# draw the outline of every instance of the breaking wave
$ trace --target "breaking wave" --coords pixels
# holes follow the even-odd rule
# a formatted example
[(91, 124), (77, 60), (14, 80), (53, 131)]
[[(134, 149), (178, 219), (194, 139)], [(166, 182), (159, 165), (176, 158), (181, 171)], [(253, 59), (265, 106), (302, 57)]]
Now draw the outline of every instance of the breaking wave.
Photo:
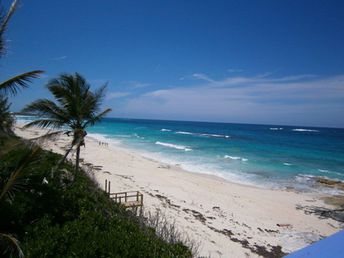
[(194, 133), (182, 131), (178, 131), (174, 133), (179, 134), (190, 135), (194, 135)]
[(230, 138), (230, 136), (228, 135), (215, 134), (201, 133), (196, 133), (184, 131), (178, 131), (176, 132), (175, 133), (175, 134), (190, 135), (205, 137), (223, 138)]
[(236, 156), (225, 155), (224, 158), (226, 159), (239, 160), (244, 161), (244, 162), (248, 160), (247, 158), (244, 158)]
[(156, 142), (155, 143), (155, 144), (160, 145), (166, 147), (172, 148), (180, 150), (188, 151), (192, 151), (192, 149), (186, 146), (173, 144), (169, 143), (167, 143), (158, 141)]
[(301, 132), (320, 132), (318, 130), (310, 129), (296, 128), (297, 129), (292, 129), (292, 131)]

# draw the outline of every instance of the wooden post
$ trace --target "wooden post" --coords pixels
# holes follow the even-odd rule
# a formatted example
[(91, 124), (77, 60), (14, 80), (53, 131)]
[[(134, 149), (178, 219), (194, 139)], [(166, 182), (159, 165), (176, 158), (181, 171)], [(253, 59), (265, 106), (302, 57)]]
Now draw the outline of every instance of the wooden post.
[(125, 192), (125, 202), (127, 202), (127, 192)]
[(139, 200), (139, 192), (137, 191), (136, 201), (138, 202)]
[(107, 179), (105, 179), (105, 192), (107, 192)]
[(108, 186), (108, 192), (110, 196), (111, 186), (111, 181), (109, 181)]

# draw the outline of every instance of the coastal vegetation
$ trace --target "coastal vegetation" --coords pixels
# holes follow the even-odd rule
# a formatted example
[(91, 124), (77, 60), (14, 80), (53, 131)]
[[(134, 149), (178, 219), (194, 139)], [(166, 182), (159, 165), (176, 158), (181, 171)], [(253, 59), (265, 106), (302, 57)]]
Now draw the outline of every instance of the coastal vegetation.
[(37, 126), (43, 128), (56, 129), (49, 135), (54, 135), (64, 133), (68, 135), (72, 134), (72, 139), (71, 144), (61, 162), (63, 162), (74, 147), (76, 147), (75, 169), (77, 174), (79, 168), (80, 154), (80, 147), (85, 145), (84, 138), (87, 135), (86, 128), (93, 125), (101, 120), (111, 109), (100, 110), (101, 103), (106, 85), (103, 86), (94, 92), (90, 91), (90, 86), (85, 79), (80, 74), (77, 73), (73, 74), (61, 74), (58, 78), (50, 80), (47, 85), (48, 90), (52, 93), (56, 100), (56, 103), (48, 99), (39, 99), (28, 105), (24, 108), (23, 112), (29, 112), (35, 115), (39, 118), (27, 124), (26, 127)]
[[(154, 228), (146, 226), (141, 220), (115, 203), (86, 175), (85, 171), (81, 170), (78, 177), (73, 181), (74, 165), (69, 163), (64, 163), (58, 172), (52, 178), (49, 169), (61, 159), (61, 155), (35, 148), (31, 149), (20, 139), (12, 138), (12, 144), (16, 142), (16, 148), (8, 148), (8, 152), (0, 156), (0, 167), (1, 175), (0, 180), (1, 190), (16, 172), (15, 180), (16, 184), (12, 188), (0, 201), (0, 227), (2, 232), (8, 232), (19, 240), (22, 250), (26, 257), (191, 257), (191, 252), (184, 244), (174, 238), (175, 243), (169, 243), (158, 237)], [(20, 254), (5, 241), (1, 241), (0, 252), (9, 256), (11, 250), (14, 258)]]

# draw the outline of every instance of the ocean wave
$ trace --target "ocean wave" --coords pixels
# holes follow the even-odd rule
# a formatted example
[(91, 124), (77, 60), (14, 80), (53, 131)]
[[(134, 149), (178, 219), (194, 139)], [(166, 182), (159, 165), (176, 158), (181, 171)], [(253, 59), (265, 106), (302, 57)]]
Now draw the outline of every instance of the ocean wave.
[(134, 133), (133, 136), (139, 139), (146, 139), (144, 137), (140, 136), (136, 133)]
[(225, 159), (240, 160), (246, 162), (244, 161), (248, 161), (248, 159), (246, 158), (244, 158), (236, 156), (225, 155), (224, 157)]
[(190, 135), (194, 135), (195, 133), (188, 132), (182, 131), (178, 131), (174, 133), (179, 134)]
[(188, 151), (192, 151), (192, 149), (186, 146), (173, 144), (169, 143), (167, 143), (158, 141), (156, 142), (155, 143), (155, 144), (167, 147), (176, 149), (181, 150)]
[(228, 135), (215, 134), (205, 133), (198, 133), (183, 131), (178, 131), (176, 132), (175, 133), (175, 134), (190, 135), (206, 137), (223, 138), (230, 138), (230, 136)]
[(230, 138), (230, 136), (228, 135), (212, 134), (208, 134), (204, 133), (199, 135), (202, 136), (211, 137), (220, 138)]
[(292, 166), (293, 164), (285, 162), (284, 161), (283, 165), (288, 166)]
[(322, 169), (318, 169), (318, 171), (325, 173), (330, 173), (330, 171), (328, 170)]
[(340, 182), (344, 182), (344, 181), (338, 178), (332, 178), (325, 176), (318, 176), (307, 174), (298, 174), (295, 178), (295, 180), (299, 183), (305, 184), (307, 186), (311, 186), (313, 191), (314, 190), (324, 192), (332, 194), (343, 194), (344, 191), (335, 187), (326, 187), (326, 185), (322, 185), (318, 183), (318, 179), (324, 179), (332, 181)]
[(117, 137), (124, 138), (132, 138), (132, 135), (116, 134), (118, 135), (114, 135)]
[(344, 174), (342, 173), (337, 172), (333, 171), (331, 171), (324, 169), (318, 169), (318, 171), (323, 173), (336, 175), (339, 176), (343, 176)]
[(283, 130), (283, 128), (279, 128), (273, 127), (275, 128), (268, 128), (271, 130)]
[(172, 130), (168, 129), (162, 128), (164, 129), (162, 129), (159, 131), (166, 132), (170, 132)]
[(310, 129), (296, 128), (297, 129), (292, 129), (292, 131), (301, 132), (320, 132), (318, 130)]

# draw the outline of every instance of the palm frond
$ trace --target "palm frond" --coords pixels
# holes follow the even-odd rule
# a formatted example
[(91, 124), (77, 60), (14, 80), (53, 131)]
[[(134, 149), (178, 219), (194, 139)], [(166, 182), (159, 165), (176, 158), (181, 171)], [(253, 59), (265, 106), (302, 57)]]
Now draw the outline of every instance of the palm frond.
[(90, 125), (91, 125), (91, 126), (100, 121), (101, 121), (101, 119), (105, 117), (108, 113), (112, 111), (113, 110), (109, 108), (105, 110), (99, 114), (98, 114), (95, 116), (91, 118), (87, 121), (86, 122), (84, 125), (84, 127), (86, 127)]
[(0, 197), (0, 202), (3, 198), (7, 197), (6, 199), (12, 200), (16, 191), (20, 189), (19, 188), (23, 186), (22, 180), (24, 177), (25, 168), (26, 168), (31, 164), (35, 162), (41, 150), (37, 145), (31, 149), (24, 155), (21, 158), (18, 162), (16, 167), (11, 173), (8, 179), (4, 184), (1, 190)]
[[(24, 255), (22, 250), (19, 244), (19, 242), (15, 237), (10, 234), (6, 233), (0, 233), (0, 242), (1, 244), (4, 248), (5, 253), (11, 254), (16, 253), (18, 258), (24, 258)], [(11, 257), (13, 256), (11, 255), (10, 255)]]
[(11, 5), (9, 10), (4, 17), (1, 18), (0, 23), (0, 56), (4, 55), (5, 53), (5, 42), (4, 35), (7, 28), (8, 23), (14, 13), (17, 8), (19, 0), (14, 0)]
[(33, 113), (41, 117), (45, 118), (40, 120), (52, 120), (55, 124), (59, 121), (62, 125), (62, 123), (66, 123), (70, 120), (68, 114), (66, 114), (65, 110), (57, 105), (52, 101), (47, 99), (39, 99), (26, 106), (22, 111), (22, 112), (26, 112)]
[(54, 138), (63, 134), (65, 134), (65, 131), (61, 130), (57, 131), (49, 130), (48, 132), (40, 136), (33, 138), (29, 139), (29, 141), (35, 144), (40, 145), (44, 143), (45, 141), (49, 140), (53, 140)]
[(23, 126), (24, 129), (27, 128), (35, 126), (43, 128), (47, 128), (54, 129), (60, 128), (64, 125), (60, 120), (48, 119), (39, 119), (28, 123)]
[(9, 92), (13, 95), (17, 93), (20, 88), (24, 88), (28, 87), (28, 83), (30, 83), (34, 78), (38, 78), (41, 73), (42, 75), (43, 71), (39, 70), (34, 70), (36, 71), (32, 71), (17, 75), (5, 81), (0, 83), (0, 92), (2, 91), (6, 93)]
[(9, 109), (11, 104), (9, 103), (8, 102), (8, 98), (0, 94), (0, 133), (10, 134), (14, 133), (12, 131), (12, 127), (14, 122), (14, 118)]

